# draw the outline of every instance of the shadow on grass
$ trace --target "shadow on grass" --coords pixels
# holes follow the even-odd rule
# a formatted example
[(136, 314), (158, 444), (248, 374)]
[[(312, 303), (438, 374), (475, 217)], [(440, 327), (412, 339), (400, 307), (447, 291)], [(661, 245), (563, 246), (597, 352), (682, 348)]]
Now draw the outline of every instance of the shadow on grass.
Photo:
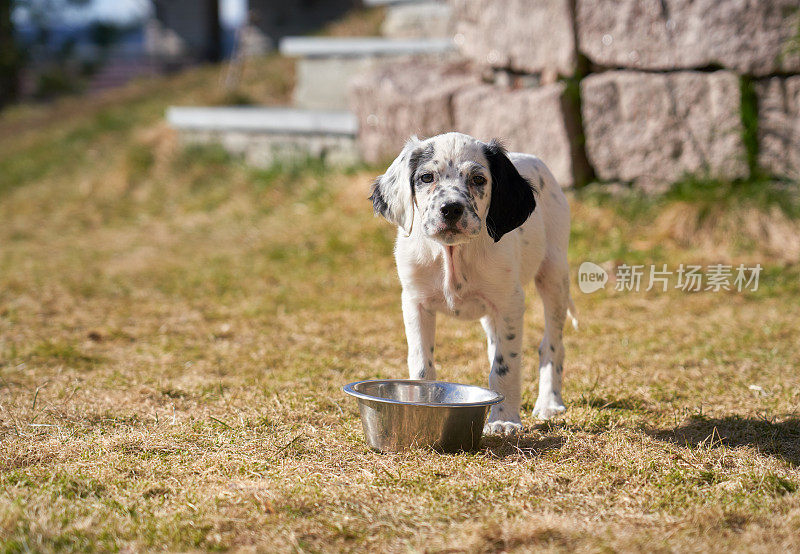
[(738, 416), (730, 416), (721, 418), (713, 418), (697, 417), (672, 429), (646, 431), (649, 435), (658, 440), (692, 448), (704, 447), (713, 448), (724, 446), (732, 448), (744, 446), (756, 448), (760, 453), (780, 458), (793, 466), (800, 466), (800, 418), (791, 418), (778, 422), (757, 418), (746, 418)]
[[(567, 430), (573, 432), (596, 433), (606, 432), (607, 427), (603, 425), (596, 425), (592, 427), (567, 425), (561, 418), (553, 420), (538, 422), (528, 431), (538, 431), (537, 435), (524, 432), (519, 435), (504, 437), (493, 435), (484, 436), (481, 443), (481, 451), (497, 458), (516, 457), (523, 457), (530, 458), (541, 455), (549, 451), (558, 450), (565, 444), (566, 440), (563, 436), (549, 434), (561, 432)], [(651, 411), (642, 400), (630, 397), (612, 399), (608, 398), (593, 396), (586, 397), (582, 396), (576, 404), (590, 407), (599, 411), (638, 412), (647, 413)], [(533, 405), (523, 405), (523, 410), (528, 411), (532, 410)]]
[(566, 442), (565, 438), (560, 436), (542, 437), (536, 437), (525, 434), (507, 437), (495, 435), (484, 436), (481, 443), (481, 451), (492, 456), (497, 458), (518, 457), (523, 457), (532, 458), (541, 455), (546, 452), (560, 449)]
[[(720, 418), (695, 417), (677, 427), (666, 429), (647, 429), (643, 431), (656, 440), (690, 448), (750, 447), (765, 455), (778, 458), (795, 467), (800, 466), (800, 418), (792, 417), (779, 421), (734, 415)], [(606, 429), (593, 429), (582, 426), (567, 425), (562, 421), (549, 421), (538, 424), (535, 429), (543, 435), (526, 433), (514, 437), (484, 436), (481, 445), (481, 451), (498, 458), (521, 457), (531, 458), (561, 448), (566, 442), (565, 437), (551, 434), (566, 429), (587, 433), (603, 433)], [(597, 399), (587, 404), (598, 409), (645, 410), (638, 402), (630, 402), (626, 399), (607, 401)]]

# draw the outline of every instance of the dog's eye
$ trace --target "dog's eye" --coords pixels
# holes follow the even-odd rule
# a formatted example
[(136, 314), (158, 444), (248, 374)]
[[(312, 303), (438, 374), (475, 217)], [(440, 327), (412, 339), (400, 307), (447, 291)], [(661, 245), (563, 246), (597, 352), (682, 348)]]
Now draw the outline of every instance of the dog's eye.
[(421, 175), (420, 180), (424, 183), (429, 183), (433, 182), (434, 178), (434, 176), (432, 173), (428, 172)]
[(487, 181), (486, 178), (481, 175), (475, 175), (472, 179), (473, 184), (476, 186), (481, 186), (485, 185)]

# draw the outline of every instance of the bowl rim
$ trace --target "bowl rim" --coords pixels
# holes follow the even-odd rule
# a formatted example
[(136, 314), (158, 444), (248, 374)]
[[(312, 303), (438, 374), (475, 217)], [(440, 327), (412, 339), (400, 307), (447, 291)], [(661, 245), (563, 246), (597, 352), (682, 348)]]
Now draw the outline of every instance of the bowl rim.
[[(387, 404), (391, 404), (413, 406), (436, 407), (454, 408), (463, 407), (487, 407), (504, 401), (505, 397), (502, 393), (487, 388), (474, 385), (435, 380), (415, 379), (367, 379), (349, 383), (341, 388), (345, 393), (358, 399), (365, 400)], [(487, 400), (476, 402), (444, 402), (440, 403), (420, 402), (410, 402), (384, 398), (370, 395), (355, 390), (356, 386), (364, 383), (436, 383), (454, 386), (480, 389), (488, 392), (495, 396), (491, 400)]]

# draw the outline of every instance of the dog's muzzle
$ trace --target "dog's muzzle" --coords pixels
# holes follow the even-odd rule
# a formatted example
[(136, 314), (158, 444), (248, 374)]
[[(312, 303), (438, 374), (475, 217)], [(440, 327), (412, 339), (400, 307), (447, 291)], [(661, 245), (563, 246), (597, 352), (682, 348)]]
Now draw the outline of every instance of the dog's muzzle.
[(428, 236), (441, 243), (449, 245), (462, 243), (471, 239), (478, 231), (480, 227), (475, 221), (475, 216), (462, 200), (447, 200), (435, 206), (431, 206), (425, 227), (425, 231)]
[(439, 210), (442, 218), (448, 226), (454, 226), (462, 216), (464, 211), (464, 205), (459, 202), (449, 202), (442, 204)]

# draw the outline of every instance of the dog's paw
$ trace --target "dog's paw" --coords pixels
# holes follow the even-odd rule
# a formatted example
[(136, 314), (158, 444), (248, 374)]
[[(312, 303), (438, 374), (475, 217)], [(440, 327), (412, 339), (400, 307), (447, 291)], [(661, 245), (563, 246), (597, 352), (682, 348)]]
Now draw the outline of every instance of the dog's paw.
[(548, 420), (562, 414), (567, 410), (560, 398), (556, 398), (555, 395), (547, 395), (545, 398), (539, 397), (531, 414), (541, 420)]
[(520, 422), (498, 420), (487, 422), (484, 428), (484, 434), (489, 435), (494, 435), (511, 436), (519, 434), (522, 430), (522, 426)]

